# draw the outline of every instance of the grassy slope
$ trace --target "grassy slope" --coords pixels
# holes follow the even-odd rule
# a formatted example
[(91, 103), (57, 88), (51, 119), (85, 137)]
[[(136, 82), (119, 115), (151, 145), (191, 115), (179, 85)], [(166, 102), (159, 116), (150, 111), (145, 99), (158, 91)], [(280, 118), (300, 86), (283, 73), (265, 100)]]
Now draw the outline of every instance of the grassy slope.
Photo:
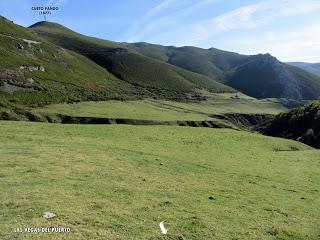
[(34, 109), (33, 112), (38, 113), (57, 113), (70, 116), (83, 116), (94, 117), (117, 118), (130, 119), (153, 120), (171, 121), (172, 120), (207, 120), (211, 119), (209, 116), (195, 112), (180, 109), (173, 106), (171, 107), (172, 102), (169, 101), (143, 100), (141, 101), (117, 101), (95, 102), (87, 102), (76, 104), (60, 104), (50, 105), (40, 109)]
[(174, 47), (172, 46), (168, 47), (164, 46), (145, 43), (135, 43), (133, 44), (128, 44), (129, 48), (133, 49), (138, 52), (146, 56), (161, 60), (180, 67), (215, 79), (222, 80), (224, 79), (224, 72), (230, 69), (248, 58), (248, 56), (242, 55), (213, 48), (209, 49), (203, 49), (195, 47)]
[[(87, 58), (78, 54), (63, 49), (47, 42), (24, 28), (14, 24), (3, 18), (0, 18), (0, 40), (1, 44), (0, 49), (0, 71), (4, 71), (5, 69), (16, 70), (22, 65), (33, 66), (43, 66), (46, 71), (28, 72), (24, 74), (26, 78), (31, 77), (35, 80), (33, 87), (34, 91), (30, 92), (18, 92), (11, 94), (0, 92), (0, 101), (13, 102), (18, 104), (37, 105), (46, 104), (54, 102), (63, 102), (85, 100), (90, 100), (117, 98), (125, 98), (137, 94), (138, 90), (134, 87), (118, 79), (104, 69)], [(23, 38), (37, 41), (43, 43), (40, 45), (34, 45), (30, 48), (23, 42)], [(24, 50), (20, 50), (16, 47), (20, 44), (24, 46)], [(19, 78), (16, 82), (23, 81)]]
[(147, 57), (130, 50), (124, 45), (85, 36), (72, 31), (60, 25), (46, 22), (41, 22), (29, 27), (50, 41), (69, 49), (79, 52), (107, 69), (115, 75), (131, 83), (137, 84), (145, 87), (162, 89), (180, 92), (190, 92), (194, 87), (205, 88), (213, 92), (230, 92), (232, 89), (205, 76), (191, 72), (185, 70), (152, 58)]
[[(37, 236), (49, 239), (162, 239), (158, 225), (163, 220), (168, 230), (167, 239), (178, 239), (183, 236), (187, 239), (317, 239), (320, 233), (318, 227), (320, 197), (319, 152), (297, 142), (236, 131), (197, 128), (112, 126), (95, 126), (63, 125), (15, 122), (0, 122), (1, 127), (0, 156), (0, 188), (5, 189), (0, 196), (0, 237), (4, 240), (17, 238), (33, 239)], [(12, 234), (12, 227), (64, 226), (73, 228), (71, 234)], [(57, 213), (57, 217), (51, 220), (44, 220), (41, 215), (46, 211)]]
[(32, 110), (36, 113), (58, 113), (73, 116), (77, 116), (119, 118), (139, 119), (158, 120), (166, 121), (175, 120), (208, 120), (213, 119), (209, 116), (213, 114), (236, 113), (245, 113), (276, 114), (287, 109), (278, 102), (269, 100), (258, 100), (242, 96), (241, 99), (230, 99), (235, 94), (217, 94), (213, 95), (210, 95), (209, 99), (200, 103), (182, 103), (170, 101), (158, 100), (128, 101), (89, 102), (74, 104), (58, 104), (47, 106), (43, 108)]

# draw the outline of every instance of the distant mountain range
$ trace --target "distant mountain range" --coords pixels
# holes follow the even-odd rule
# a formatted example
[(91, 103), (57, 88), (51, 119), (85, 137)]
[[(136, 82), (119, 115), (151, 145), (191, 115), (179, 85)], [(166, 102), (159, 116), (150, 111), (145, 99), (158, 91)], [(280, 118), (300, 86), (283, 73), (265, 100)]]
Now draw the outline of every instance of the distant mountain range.
[(248, 95), (257, 98), (289, 98), (297, 100), (306, 99), (315, 99), (319, 97), (320, 90), (319, 85), (320, 78), (301, 69), (281, 62), (269, 54), (262, 54), (250, 56), (219, 50), (214, 48), (208, 49), (203, 49), (192, 47), (166, 47), (158, 45), (154, 45), (145, 43), (137, 43), (133, 44), (127, 44), (128, 47), (135, 50), (144, 55), (167, 62), (176, 66), (211, 77)]
[[(209, 83), (212, 84), (212, 81), (218, 81), (233, 88), (253, 97), (260, 98), (289, 98), (298, 100), (307, 99), (317, 99), (320, 95), (320, 77), (279, 61), (275, 58), (268, 54), (250, 56), (214, 49), (204, 49), (193, 47), (182, 47), (164, 46), (145, 43), (118, 43), (87, 37), (72, 31), (58, 24), (46, 22), (40, 22), (29, 27), (43, 37), (56, 44), (84, 55), (105, 68), (119, 78), (142, 85), (149, 84), (155, 87), (158, 87), (163, 84), (167, 86), (175, 85), (175, 81), (170, 80), (179, 70), (173, 66), (199, 74), (208, 78), (200, 80), (190, 80), (199, 87), (205, 87), (210, 89)], [(179, 83), (179, 88), (186, 85)], [(179, 73), (180, 76), (187, 76)], [(157, 72), (156, 76), (153, 74)]]
[(56, 23), (44, 22), (39, 22), (27, 28), (19, 26), (2, 17), (0, 17), (0, 100), (4, 99), (8, 105), (13, 103), (33, 105), (46, 104), (54, 102), (68, 102), (94, 100), (152, 98), (172, 99), (185, 101), (194, 99), (201, 100), (201, 89), (211, 92), (233, 92), (240, 91), (250, 96), (258, 98), (285, 98), (297, 100), (316, 99), (320, 96), (320, 77), (302, 69), (279, 61), (274, 57), (268, 54), (262, 54), (249, 56), (220, 50), (215, 48), (205, 49), (193, 47), (182, 47), (164, 46), (145, 43), (121, 43), (84, 36)]
[(317, 75), (320, 76), (320, 63), (314, 63), (298, 62), (288, 62), (289, 65), (290, 63), (290, 65), (298, 67), (305, 70), (309, 72)]
[(85, 36), (72, 31), (58, 24), (46, 22), (40, 22), (31, 26), (30, 29), (40, 36), (53, 43), (64, 48), (71, 50), (85, 56), (106, 69), (116, 77), (129, 83), (149, 89), (180, 92), (184, 93), (189, 92), (196, 88), (204, 88), (212, 92), (233, 92), (233, 89), (224, 85), (213, 78), (181, 68), (157, 59), (146, 56), (130, 48), (127, 44), (123, 44), (94, 38)]

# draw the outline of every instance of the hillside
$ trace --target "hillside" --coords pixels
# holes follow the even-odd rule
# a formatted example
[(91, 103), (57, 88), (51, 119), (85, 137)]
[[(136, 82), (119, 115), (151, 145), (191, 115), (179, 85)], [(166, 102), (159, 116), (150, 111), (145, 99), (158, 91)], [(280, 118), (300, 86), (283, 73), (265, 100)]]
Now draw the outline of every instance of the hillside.
[[(0, 187), (4, 192), (0, 196), (1, 208), (0, 229), (0, 240), (23, 239), (45, 239), (49, 240), (66, 239), (86, 240), (91, 239), (169, 239), (173, 240), (186, 239), (206, 240), (211, 239), (259, 239), (308, 240), (318, 239), (320, 186), (319, 181), (319, 152), (301, 143), (286, 139), (274, 138), (246, 132), (223, 129), (193, 128), (187, 127), (104, 125), (71, 125), (0, 121), (1, 132), (0, 151)], [(70, 233), (13, 233), (12, 227), (33, 227), (60, 226), (72, 228)], [(162, 236), (159, 225), (162, 220), (168, 230), (167, 236)], [(48, 211), (57, 215), (49, 220), (42, 217), (43, 213)]]
[(146, 43), (134, 43), (132, 44), (127, 44), (128, 47), (135, 50), (144, 55), (161, 60), (176, 66), (195, 72), (202, 74), (209, 77), (219, 79), (217, 80), (223, 81), (225, 72), (244, 61), (249, 56), (242, 55), (213, 48), (209, 49), (203, 49), (195, 47), (175, 47), (171, 46), (167, 47), (159, 45), (150, 44)]
[(288, 112), (282, 113), (276, 116), (273, 120), (269, 121), (262, 126), (260, 130), (263, 134), (279, 137), (282, 137), (296, 140), (305, 143), (314, 147), (320, 148), (320, 103), (319, 101), (292, 110)]
[(81, 55), (57, 46), (36, 35), (29, 30), (14, 24), (10, 21), (0, 16), (0, 93), (1, 109), (10, 108), (14, 105), (34, 106), (43, 105), (51, 103), (109, 99), (134, 98), (140, 94), (150, 96), (148, 92), (141, 88), (136, 87), (120, 80), (103, 68), (87, 58)]
[(113, 42), (85, 36), (77, 33), (58, 24), (47, 22), (40, 22), (35, 24), (28, 29), (18, 26), (1, 17), (0, 34), (1, 45), (0, 68), (0, 98), (4, 107), (9, 108), (13, 105), (41, 105), (59, 102), (72, 102), (93, 100), (158, 98), (175, 100), (204, 99), (197, 89), (204, 89), (212, 93), (241, 91), (248, 95), (258, 98), (288, 98), (297, 100), (308, 99), (318, 99), (320, 92), (320, 78), (299, 68), (282, 63), (269, 54), (249, 56), (213, 49), (202, 49), (194, 47), (168, 47), (144, 43), (129, 44)]
[(288, 62), (289, 65), (295, 66), (305, 70), (309, 72), (317, 75), (320, 76), (320, 63), (314, 63), (298, 62)]
[(109, 71), (119, 78), (124, 80), (132, 84), (144, 87), (151, 91), (153, 90), (157, 92), (161, 91), (165, 95), (170, 91), (176, 94), (192, 92), (196, 88), (204, 88), (212, 92), (233, 92), (234, 90), (206, 76), (191, 72), (166, 63), (162, 61), (151, 58), (138, 53), (127, 48), (122, 44), (115, 43), (85, 36), (72, 31), (58, 24), (47, 22), (39, 22), (30, 27), (33, 31), (50, 41), (65, 48), (75, 51), (87, 57)]
[(225, 83), (251, 96), (258, 98), (264, 98), (268, 97), (275, 98), (281, 97), (299, 100), (308, 99), (317, 99), (320, 95), (320, 77), (314, 75), (296, 67), (279, 62), (276, 58), (268, 54), (251, 56), (250, 59), (241, 65), (236, 67), (230, 71), (227, 75)]
[[(320, 77), (296, 67), (285, 64), (268, 54), (248, 56), (212, 48), (204, 49), (193, 47), (169, 47), (144, 43), (120, 43), (84, 36), (56, 23), (39, 22), (26, 29), (4, 18), (0, 19), (0, 240), (27, 239), (62, 240), (66, 239), (87, 240), (113, 239), (118, 240), (225, 240), (255, 239), (268, 240), (319, 240), (320, 198), (320, 100), (306, 101), (301, 99), (317, 99), (320, 93)], [(115, 11), (116, 18), (110, 14), (109, 19), (119, 20), (122, 14), (134, 21), (129, 4), (124, 2), (131, 15), (119, 2), (121, 12)], [(76, 11), (88, 10), (79, 2), (75, 5), (64, 5), (64, 9)], [(98, 18), (88, 22), (90, 26), (100, 27)], [(111, 13), (100, 6), (103, 16)], [(62, 2), (52, 1), (53, 6)], [(104, 27), (103, 31), (115, 30)], [(165, 232), (160, 223), (165, 224)]]
[(293, 67), (279, 61), (275, 58), (268, 54), (262, 54), (250, 56), (219, 50), (214, 48), (204, 49), (193, 47), (175, 47), (171, 46), (167, 47), (145, 43), (135, 43), (133, 44), (127, 44), (128, 47), (137, 51), (142, 54), (180, 67), (218, 80), (250, 96), (258, 98), (289, 98), (297, 100), (306, 99), (317, 99), (320, 95), (320, 77), (316, 76), (296, 67)]
[(39, 22), (29, 28), (54, 43), (82, 54), (104, 67), (116, 76), (131, 83), (150, 88), (157, 88), (178, 91), (189, 91), (194, 87), (205, 88), (213, 92), (228, 91), (215, 81), (218, 81), (253, 97), (260, 98), (288, 98), (297, 100), (310, 99), (317, 99), (320, 95), (320, 77), (295, 67), (285, 64), (268, 54), (264, 54), (249, 56), (220, 50), (215, 48), (205, 49), (193, 47), (184, 47), (164, 46), (145, 43), (119, 43), (88, 37), (72, 31), (58, 24), (47, 22)]
[(174, 101), (150, 99), (135, 101), (110, 101), (88, 102), (73, 104), (54, 104), (39, 108), (35, 108), (31, 111), (35, 118), (31, 121), (37, 121), (70, 124), (118, 124), (141, 125), (158, 125), (181, 126), (217, 128), (228, 128), (249, 131), (261, 122), (272, 117), (273, 115), (281, 112), (287, 109), (280, 100), (273, 100), (269, 99), (263, 100), (258, 100), (241, 95), (237, 98), (232, 97), (236, 94), (212, 94), (206, 101), (196, 102), (178, 102)]

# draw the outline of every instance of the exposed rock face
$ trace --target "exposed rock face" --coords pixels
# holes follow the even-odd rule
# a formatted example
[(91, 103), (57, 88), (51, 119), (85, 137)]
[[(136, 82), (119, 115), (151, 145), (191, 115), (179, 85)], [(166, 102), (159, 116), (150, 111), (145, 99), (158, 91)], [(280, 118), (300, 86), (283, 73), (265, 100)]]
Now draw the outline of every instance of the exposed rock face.
[(33, 89), (29, 88), (21, 87), (6, 83), (5, 81), (1, 87), (0, 85), (0, 91), (1, 91), (12, 94), (13, 93), (20, 91), (33, 91)]
[(50, 219), (56, 217), (56, 214), (50, 212), (46, 212), (43, 214), (43, 218), (48, 219)]
[(32, 44), (38, 45), (42, 43), (41, 42), (33, 41), (34, 40), (23, 39), (23, 40), (28, 46), (29, 47), (31, 48), (32, 46)]
[(36, 71), (40, 71), (45, 72), (45, 68), (42, 66), (27, 66), (23, 65), (19, 67), (20, 70), (25, 71), (29, 71), (31, 72)]
[(267, 62), (265, 63), (270, 65), (270, 67), (274, 69), (275, 75), (276, 76), (277, 76), (279, 82), (282, 86), (282, 93), (283, 97), (291, 99), (296, 99), (300, 100), (302, 99), (301, 90), (298, 84), (297, 79), (295, 79), (294, 75), (293, 77), (291, 72), (290, 72), (286, 69), (285, 65), (280, 62), (274, 57), (269, 54), (265, 54), (264, 57), (264, 61)]
[(7, 93), (12, 93), (21, 90), (21, 88), (30, 88), (32, 87), (34, 83), (34, 79), (32, 78), (26, 78), (25, 73), (26, 72), (31, 72), (38, 71), (45, 72), (45, 68), (42, 66), (27, 66), (23, 65), (16, 69), (6, 69), (2, 71), (0, 71), (0, 86), (2, 86), (0, 89), (2, 91), (9, 92)]
[(277, 81), (281, 84), (282, 96), (280, 96), (284, 98), (295, 99), (301, 100), (302, 99), (300, 87), (299, 87), (298, 83), (292, 74), (286, 69), (286, 65), (285, 65), (276, 59), (276, 58), (269, 54), (260, 54), (255, 57), (260, 58), (258, 59), (257, 60), (257, 64), (261, 64), (261, 66), (266, 67), (272, 69), (276, 81)]
[(307, 100), (312, 99), (318, 99), (320, 88), (320, 78), (317, 83), (316, 77), (302, 70), (279, 61), (274, 57), (269, 54), (261, 54), (252, 56), (243, 64), (234, 68), (233, 70), (229, 72), (226, 83), (236, 89), (238, 89), (248, 95), (258, 98), (284, 98), (297, 100), (299, 101), (305, 99)]
[(31, 78), (27, 78), (26, 81), (26, 85), (32, 86), (32, 85), (34, 82), (35, 81)]
[(24, 46), (22, 44), (18, 44), (17, 47), (18, 49), (23, 50), (24, 50)]
[(5, 81), (18, 81), (22, 79), (25, 79), (23, 72), (18, 69), (19, 70), (15, 69), (14, 70), (8, 69), (7, 69), (5, 70), (0, 72), (0, 80)]

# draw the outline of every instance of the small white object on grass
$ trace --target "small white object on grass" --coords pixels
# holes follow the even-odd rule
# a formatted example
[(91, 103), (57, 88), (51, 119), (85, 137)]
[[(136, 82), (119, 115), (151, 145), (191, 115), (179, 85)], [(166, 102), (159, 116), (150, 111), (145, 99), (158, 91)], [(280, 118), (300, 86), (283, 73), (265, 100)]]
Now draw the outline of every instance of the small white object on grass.
[(166, 235), (167, 234), (167, 230), (164, 226), (163, 221), (159, 224), (162, 234)]
[(44, 212), (43, 217), (46, 219), (50, 219), (55, 217), (56, 215), (56, 214), (49, 212)]

